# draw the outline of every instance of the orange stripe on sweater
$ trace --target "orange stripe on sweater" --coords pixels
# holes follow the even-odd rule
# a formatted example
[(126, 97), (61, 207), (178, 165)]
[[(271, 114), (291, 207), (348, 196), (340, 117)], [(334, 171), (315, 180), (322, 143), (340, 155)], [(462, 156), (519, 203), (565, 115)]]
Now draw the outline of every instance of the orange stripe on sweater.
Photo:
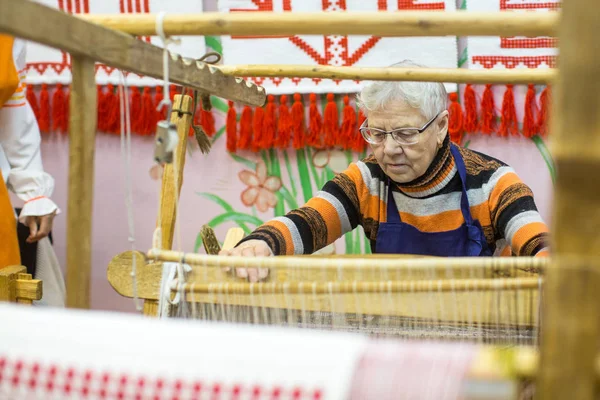
[(489, 204), (490, 210), (494, 210), (498, 207), (500, 198), (503, 192), (512, 185), (517, 184), (522, 182), (517, 175), (513, 172), (509, 172), (502, 176), (496, 184), (493, 189), (489, 199)]
[[(400, 214), (402, 221), (411, 225), (424, 232), (441, 232), (453, 230), (458, 228), (465, 222), (461, 210), (457, 209), (443, 212), (438, 214), (423, 216), (418, 216), (408, 213), (401, 212)], [(491, 225), (490, 215), (488, 205), (485, 203), (470, 207), (472, 218), (478, 220), (482, 226)]]
[(280, 221), (272, 220), (265, 223), (265, 225), (269, 225), (273, 227), (279, 231), (282, 235), (284, 239), (286, 247), (286, 255), (294, 255), (295, 250), (291, 233), (285, 224)]
[(341, 236), (341, 222), (340, 217), (337, 212), (335, 208), (331, 203), (324, 199), (315, 197), (310, 199), (306, 205), (307, 206), (317, 210), (324, 220), (327, 226), (327, 244), (331, 243)]
[(515, 234), (512, 240), (511, 244), (516, 254), (519, 255), (524, 244), (530, 239), (540, 233), (547, 233), (548, 229), (547, 225), (541, 222), (532, 222), (520, 228)]

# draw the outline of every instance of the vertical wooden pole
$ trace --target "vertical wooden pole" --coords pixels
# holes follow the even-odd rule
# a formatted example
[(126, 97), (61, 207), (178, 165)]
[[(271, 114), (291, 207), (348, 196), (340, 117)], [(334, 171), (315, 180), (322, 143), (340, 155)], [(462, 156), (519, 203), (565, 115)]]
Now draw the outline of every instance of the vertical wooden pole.
[(598, 232), (600, 225), (600, 190), (596, 172), (600, 167), (600, 44), (597, 36), (600, 25), (600, 8), (597, 0), (568, 0), (563, 3), (559, 33), (560, 55), (558, 81), (553, 89), (554, 107), (551, 135), (551, 149), (557, 168), (557, 178), (555, 187), (553, 219), (553, 265), (547, 272), (545, 283), (541, 346), (541, 363), (538, 386), (538, 399), (572, 399), (585, 400), (594, 398), (595, 382), (594, 362), (598, 350), (600, 283), (600, 236)]
[(91, 260), (92, 207), (94, 180), (94, 168), (95, 138), (97, 126), (97, 93), (95, 79), (95, 61), (82, 57), (72, 56), (72, 80), (69, 110), (69, 172), (67, 222), (67, 291), (66, 306), (72, 308), (81, 308), (86, 309), (90, 307), (90, 294)]
[[(160, 202), (160, 221), (162, 236), (162, 249), (171, 249), (174, 237), (177, 208), (177, 202), (183, 181), (183, 172), (185, 163), (187, 144), (187, 139), (193, 120), (193, 99), (189, 96), (175, 95), (173, 102), (173, 111), (170, 117), (170, 121), (176, 125), (179, 139), (178, 145), (175, 151), (174, 163), (165, 165), (163, 173)], [(144, 305), (143, 314), (149, 316), (155, 316), (158, 312), (158, 301), (154, 300), (145, 300)], [(176, 166), (177, 178), (175, 181), (174, 169)], [(177, 190), (177, 198), (175, 195), (175, 190)]]

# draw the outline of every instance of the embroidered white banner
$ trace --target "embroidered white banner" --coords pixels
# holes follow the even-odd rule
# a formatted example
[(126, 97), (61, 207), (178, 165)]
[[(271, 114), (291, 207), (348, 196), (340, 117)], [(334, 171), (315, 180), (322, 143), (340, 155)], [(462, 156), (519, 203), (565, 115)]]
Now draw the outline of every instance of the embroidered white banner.
[[(430, 67), (449, 68), (457, 68), (457, 46), (455, 37), (411, 38), (383, 38), (372, 36), (300, 36), (288, 37), (242, 37), (222, 36), (224, 64), (284, 64), (381, 67), (390, 65), (408, 59)], [(451, 12), (456, 10), (455, 0), (220, 0), (218, 9), (223, 12), (254, 11), (283, 12), (326, 12), (365, 11), (396, 12), (406, 10), (445, 10)], [(351, 81), (335, 81), (326, 79), (264, 78), (251, 78), (258, 84), (264, 86), (268, 93), (274, 94), (299, 93), (339, 93), (356, 92), (361, 89), (362, 83)], [(456, 85), (452, 83), (447, 85), (448, 91), (456, 91)]]
[[(58, 0), (35, 0), (39, 3), (73, 14), (157, 13), (163, 11), (167, 13), (179, 13), (183, 12), (198, 13), (203, 12), (203, 0), (197, 0)], [(28, 42), (27, 49), (27, 84), (54, 84), (58, 83), (67, 84), (71, 82), (70, 61), (68, 53), (64, 52), (32, 42)], [(169, 44), (169, 51), (188, 57), (196, 59), (206, 54), (204, 36), (186, 36), (181, 38), (181, 44)], [(98, 64), (96, 78), (98, 84), (119, 84), (119, 73), (112, 68), (105, 65)], [(135, 74), (128, 74), (128, 84), (142, 86), (155, 86), (162, 81), (147, 77), (141, 77)], [(140, 38), (162, 48), (162, 40), (157, 36)]]

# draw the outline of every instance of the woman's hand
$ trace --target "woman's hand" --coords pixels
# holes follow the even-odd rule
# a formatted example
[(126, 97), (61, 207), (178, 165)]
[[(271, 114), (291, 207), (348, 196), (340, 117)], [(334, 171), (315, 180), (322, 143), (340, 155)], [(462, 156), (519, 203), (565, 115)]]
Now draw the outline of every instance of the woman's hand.
[[(261, 240), (250, 240), (230, 250), (221, 250), (219, 253), (220, 256), (232, 256), (255, 257), (273, 256), (273, 253), (267, 243)], [(266, 279), (270, 271), (266, 268), (236, 268), (236, 275), (241, 278), (246, 278), (251, 282), (257, 282)], [(231, 268), (225, 268), (226, 273), (231, 270)]]
[(53, 220), (57, 212), (53, 212), (53, 213), (42, 216), (27, 216), (26, 218), (25, 225), (29, 227), (30, 231), (30, 235), (26, 240), (27, 243), (32, 243), (36, 242), (45, 237), (48, 236), (52, 229), (53, 224)]

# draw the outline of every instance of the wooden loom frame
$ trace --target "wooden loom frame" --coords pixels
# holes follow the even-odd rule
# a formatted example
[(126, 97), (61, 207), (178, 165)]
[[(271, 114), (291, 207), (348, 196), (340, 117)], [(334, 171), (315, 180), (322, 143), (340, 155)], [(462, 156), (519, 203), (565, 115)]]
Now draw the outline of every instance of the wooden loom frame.
[[(600, 26), (600, 13), (593, 0), (572, 0), (563, 4), (562, 21), (558, 30), (560, 42), (561, 62), (557, 83), (555, 109), (564, 111), (560, 116), (553, 112), (553, 137), (557, 142), (553, 149), (559, 171), (556, 184), (554, 231), (554, 267), (548, 269), (546, 289), (547, 304), (544, 308), (544, 335), (541, 354), (540, 398), (561, 398), (593, 399), (595, 388), (594, 360), (597, 352), (598, 318), (595, 306), (599, 297), (594, 291), (599, 281), (598, 277), (600, 248), (594, 241), (599, 212), (598, 202), (591, 175), (586, 172), (599, 164), (600, 120), (598, 116), (600, 83), (597, 79), (600, 68), (594, 27)], [(73, 53), (73, 94), (77, 93), (90, 115), (94, 115), (93, 64), (88, 57), (94, 58), (93, 51), (69, 44), (68, 36), (55, 33), (63, 27), (55, 22), (52, 32), (44, 31), (34, 22), (35, 12), (47, 12), (26, 1), (0, 0), (0, 30), (67, 50)], [(73, 222), (81, 220), (84, 226), (69, 225), (70, 236), (80, 228), (82, 240), (81, 251), (70, 250), (69, 264), (88, 263), (84, 267), (89, 271), (89, 241), (91, 213), (91, 191), (82, 190), (78, 185), (85, 183), (85, 189), (91, 189), (93, 150), (81, 151), (86, 141), (93, 139), (94, 116), (82, 122), (72, 95), (71, 132), (82, 131), (81, 136), (71, 135), (72, 150), (71, 164), (85, 165), (82, 173), (70, 176), (69, 211)], [(399, 25), (378, 23), (407, 35), (414, 34), (421, 35), (445, 32), (458, 35), (506, 34), (496, 23), (470, 23), (468, 13), (464, 13), (467, 23), (440, 24), (431, 14), (423, 14), (416, 24)], [(531, 24), (519, 25), (520, 19), (511, 14), (514, 23), (512, 34), (532, 33)], [(319, 18), (314, 33), (324, 34), (324, 30), (341, 29), (338, 24), (323, 24), (323, 18)], [(222, 34), (231, 33), (230, 25), (222, 22), (225, 17), (221, 16), (213, 30)], [(247, 28), (256, 32), (275, 25), (271, 15), (268, 24), (248, 24)], [(565, 255), (580, 268), (561, 268)], [(298, 23), (286, 22), (289, 33), (298, 33)], [(69, 241), (70, 249), (77, 246), (79, 241)], [(114, 64), (127, 70), (128, 63)], [(80, 200), (80, 206), (70, 204)], [(55, 36), (61, 37), (61, 41), (53, 40)], [(83, 198), (73, 198), (81, 193)], [(578, 208), (571, 207), (577, 201)], [(20, 13), (16, 13), (17, 2)], [(296, 14), (296, 21), (301, 22)]]

